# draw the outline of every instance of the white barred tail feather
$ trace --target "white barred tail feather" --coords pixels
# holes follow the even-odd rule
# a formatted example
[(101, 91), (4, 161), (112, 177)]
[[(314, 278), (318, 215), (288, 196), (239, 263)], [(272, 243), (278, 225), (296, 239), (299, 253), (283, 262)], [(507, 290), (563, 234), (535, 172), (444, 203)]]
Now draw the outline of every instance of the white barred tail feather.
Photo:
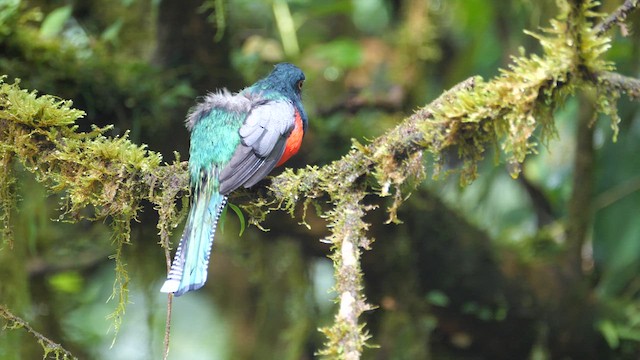
[(194, 198), (185, 228), (179, 244), (166, 280), (161, 288), (161, 292), (173, 294), (179, 296), (187, 292), (201, 288), (206, 283), (208, 266), (216, 229), (221, 213), (227, 201), (227, 196), (221, 194), (214, 190), (207, 178), (203, 178), (201, 186), (194, 188)]

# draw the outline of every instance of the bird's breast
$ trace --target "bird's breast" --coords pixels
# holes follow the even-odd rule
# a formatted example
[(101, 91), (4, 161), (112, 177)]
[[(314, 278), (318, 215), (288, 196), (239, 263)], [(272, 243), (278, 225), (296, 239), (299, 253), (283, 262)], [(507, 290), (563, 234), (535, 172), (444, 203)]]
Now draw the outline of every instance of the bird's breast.
[(297, 153), (301, 146), (304, 133), (302, 119), (300, 114), (297, 109), (295, 112), (295, 123), (294, 128), (291, 133), (287, 139), (284, 152), (282, 156), (276, 165), (279, 166), (283, 164), (292, 156)]

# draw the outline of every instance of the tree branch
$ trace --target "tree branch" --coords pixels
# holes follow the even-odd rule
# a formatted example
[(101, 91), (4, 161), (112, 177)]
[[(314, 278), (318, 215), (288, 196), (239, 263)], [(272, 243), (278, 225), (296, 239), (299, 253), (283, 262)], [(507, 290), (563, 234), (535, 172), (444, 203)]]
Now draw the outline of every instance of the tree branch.
[(374, 98), (370, 98), (359, 93), (357, 94), (350, 94), (346, 99), (325, 108), (319, 108), (316, 114), (320, 117), (327, 117), (339, 112), (345, 111), (349, 113), (356, 113), (363, 109), (375, 109), (386, 112), (392, 112), (399, 111), (401, 108), (404, 96), (403, 89), (399, 86), (394, 86), (386, 93), (381, 96), (377, 96)]
[(320, 329), (328, 337), (328, 342), (319, 354), (331, 359), (358, 360), (369, 335), (362, 332), (363, 327), (358, 323), (361, 313), (372, 308), (366, 302), (363, 291), (360, 255), (360, 248), (369, 249), (370, 240), (365, 237), (365, 232), (369, 226), (363, 220), (366, 211), (374, 208), (361, 205), (365, 192), (346, 192), (336, 199), (334, 210), (330, 211), (326, 214), (331, 223), (332, 234), (323, 241), (333, 244), (333, 253), (331, 257), (334, 262), (335, 276), (339, 280), (335, 287), (339, 300), (339, 310), (331, 327)]
[(598, 36), (602, 35), (606, 32), (612, 27), (617, 24), (621, 24), (627, 19), (628, 15), (637, 9), (640, 5), (640, 0), (625, 0), (625, 2), (613, 12), (602, 21), (602, 22), (595, 26), (595, 31)]
[[(340, 159), (322, 168), (310, 167), (294, 172), (289, 169), (272, 180), (271, 187), (276, 200), (256, 199), (252, 214), (254, 222), (260, 222), (268, 210), (260, 212), (254, 209), (276, 204), (292, 213), (298, 199), (305, 199), (305, 209), (309, 202), (327, 195), (333, 199), (358, 191), (362, 183), (369, 183), (367, 188), (381, 196), (388, 196), (395, 187), (394, 211), (403, 200), (400, 187), (424, 176), (421, 158), (424, 150), (435, 156), (437, 173), (444, 164), (446, 152), (456, 153), (462, 161), (462, 182), (474, 180), (478, 163), (489, 146), (500, 148), (507, 158), (513, 176), (519, 175), (519, 166), (535, 147), (531, 139), (537, 129), (541, 130), (535, 141), (544, 143), (556, 133), (552, 114), (555, 107), (584, 83), (585, 69), (595, 72), (607, 66), (599, 57), (606, 49), (605, 42), (591, 33), (588, 13), (593, 3), (563, 7), (564, 13), (558, 18), (569, 19), (564, 22), (556, 22), (542, 35), (533, 34), (542, 44), (545, 55), (516, 58), (510, 70), (486, 83), (479, 77), (467, 79), (415, 113), (395, 128), (365, 146), (355, 142), (351, 151)], [(344, 341), (353, 343), (351, 336), (361, 329), (356, 321), (340, 321), (349, 318), (340, 314), (358, 315), (352, 294), (339, 292), (341, 306), (333, 328), (342, 332), (326, 332), (329, 342), (323, 354), (341, 354), (344, 360)], [(350, 277), (341, 272), (340, 261), (336, 261), (336, 289), (347, 288)], [(579, 253), (582, 241), (574, 241), (568, 250), (571, 254)], [(589, 192), (591, 187), (577, 186), (575, 196)], [(345, 240), (341, 238), (332, 242), (336, 248), (334, 258)], [(608, 98), (597, 99), (597, 109), (604, 109)], [(586, 162), (577, 169), (578, 178), (588, 168)], [(574, 232), (575, 239), (584, 239), (584, 233)], [(334, 212), (345, 215), (336, 202)], [(603, 44), (599, 46), (582, 47), (586, 43)], [(331, 225), (345, 233), (350, 230)], [(340, 341), (333, 338), (336, 334), (344, 337)], [(567, 36), (574, 40), (567, 42)]]
[(31, 327), (26, 321), (10, 312), (4, 305), (0, 305), (0, 318), (3, 318), (7, 323), (4, 327), (12, 329), (23, 328), (35, 337), (43, 348), (44, 352), (43, 358), (47, 358), (49, 354), (53, 354), (56, 359), (61, 359), (65, 360), (70, 359), (77, 359), (74, 355), (65, 349), (59, 344), (52, 341)]
[(30, 277), (48, 275), (71, 270), (80, 270), (95, 267), (95, 266), (105, 262), (111, 252), (105, 252), (103, 251), (96, 253), (92, 251), (89, 251), (76, 254), (72, 257), (61, 259), (56, 259), (56, 262), (48, 261), (42, 257), (32, 257), (26, 265), (26, 268)]
[(594, 110), (591, 105), (594, 101), (585, 94), (580, 97), (580, 110), (578, 116), (576, 149), (573, 173), (572, 192), (568, 205), (566, 232), (567, 242), (567, 257), (568, 275), (573, 279), (580, 279), (582, 272), (582, 249), (591, 224), (591, 208), (592, 202), (594, 159), (593, 136), (594, 128), (590, 125), (593, 120)]
[(614, 91), (619, 91), (625, 93), (633, 100), (640, 101), (640, 79), (638, 79), (626, 76), (613, 72), (605, 72), (607, 71), (594, 74), (595, 80), (600, 84)]

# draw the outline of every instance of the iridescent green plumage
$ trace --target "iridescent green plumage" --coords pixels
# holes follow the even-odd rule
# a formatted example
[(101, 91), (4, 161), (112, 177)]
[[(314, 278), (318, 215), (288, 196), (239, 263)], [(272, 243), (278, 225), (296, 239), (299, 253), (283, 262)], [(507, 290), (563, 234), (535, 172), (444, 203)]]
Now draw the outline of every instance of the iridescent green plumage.
[(214, 106), (210, 109), (195, 108), (190, 114), (187, 125), (191, 129), (189, 166), (192, 183), (198, 180), (200, 169), (209, 169), (213, 166), (222, 166), (230, 161), (241, 139), (239, 130), (251, 109), (251, 104), (249, 99), (242, 97), (235, 98), (229, 93), (224, 92), (210, 95), (205, 98), (205, 103)]

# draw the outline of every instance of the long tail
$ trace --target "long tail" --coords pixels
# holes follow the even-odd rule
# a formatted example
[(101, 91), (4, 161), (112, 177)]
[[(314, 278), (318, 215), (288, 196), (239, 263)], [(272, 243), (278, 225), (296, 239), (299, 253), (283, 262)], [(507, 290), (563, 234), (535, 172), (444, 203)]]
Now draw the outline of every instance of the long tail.
[(189, 291), (201, 288), (206, 283), (208, 265), (216, 227), (221, 213), (227, 201), (227, 197), (219, 193), (212, 183), (218, 179), (205, 179), (199, 185), (194, 188), (194, 196), (186, 225), (167, 278), (160, 291), (166, 293), (174, 293), (175, 296), (179, 296)]

